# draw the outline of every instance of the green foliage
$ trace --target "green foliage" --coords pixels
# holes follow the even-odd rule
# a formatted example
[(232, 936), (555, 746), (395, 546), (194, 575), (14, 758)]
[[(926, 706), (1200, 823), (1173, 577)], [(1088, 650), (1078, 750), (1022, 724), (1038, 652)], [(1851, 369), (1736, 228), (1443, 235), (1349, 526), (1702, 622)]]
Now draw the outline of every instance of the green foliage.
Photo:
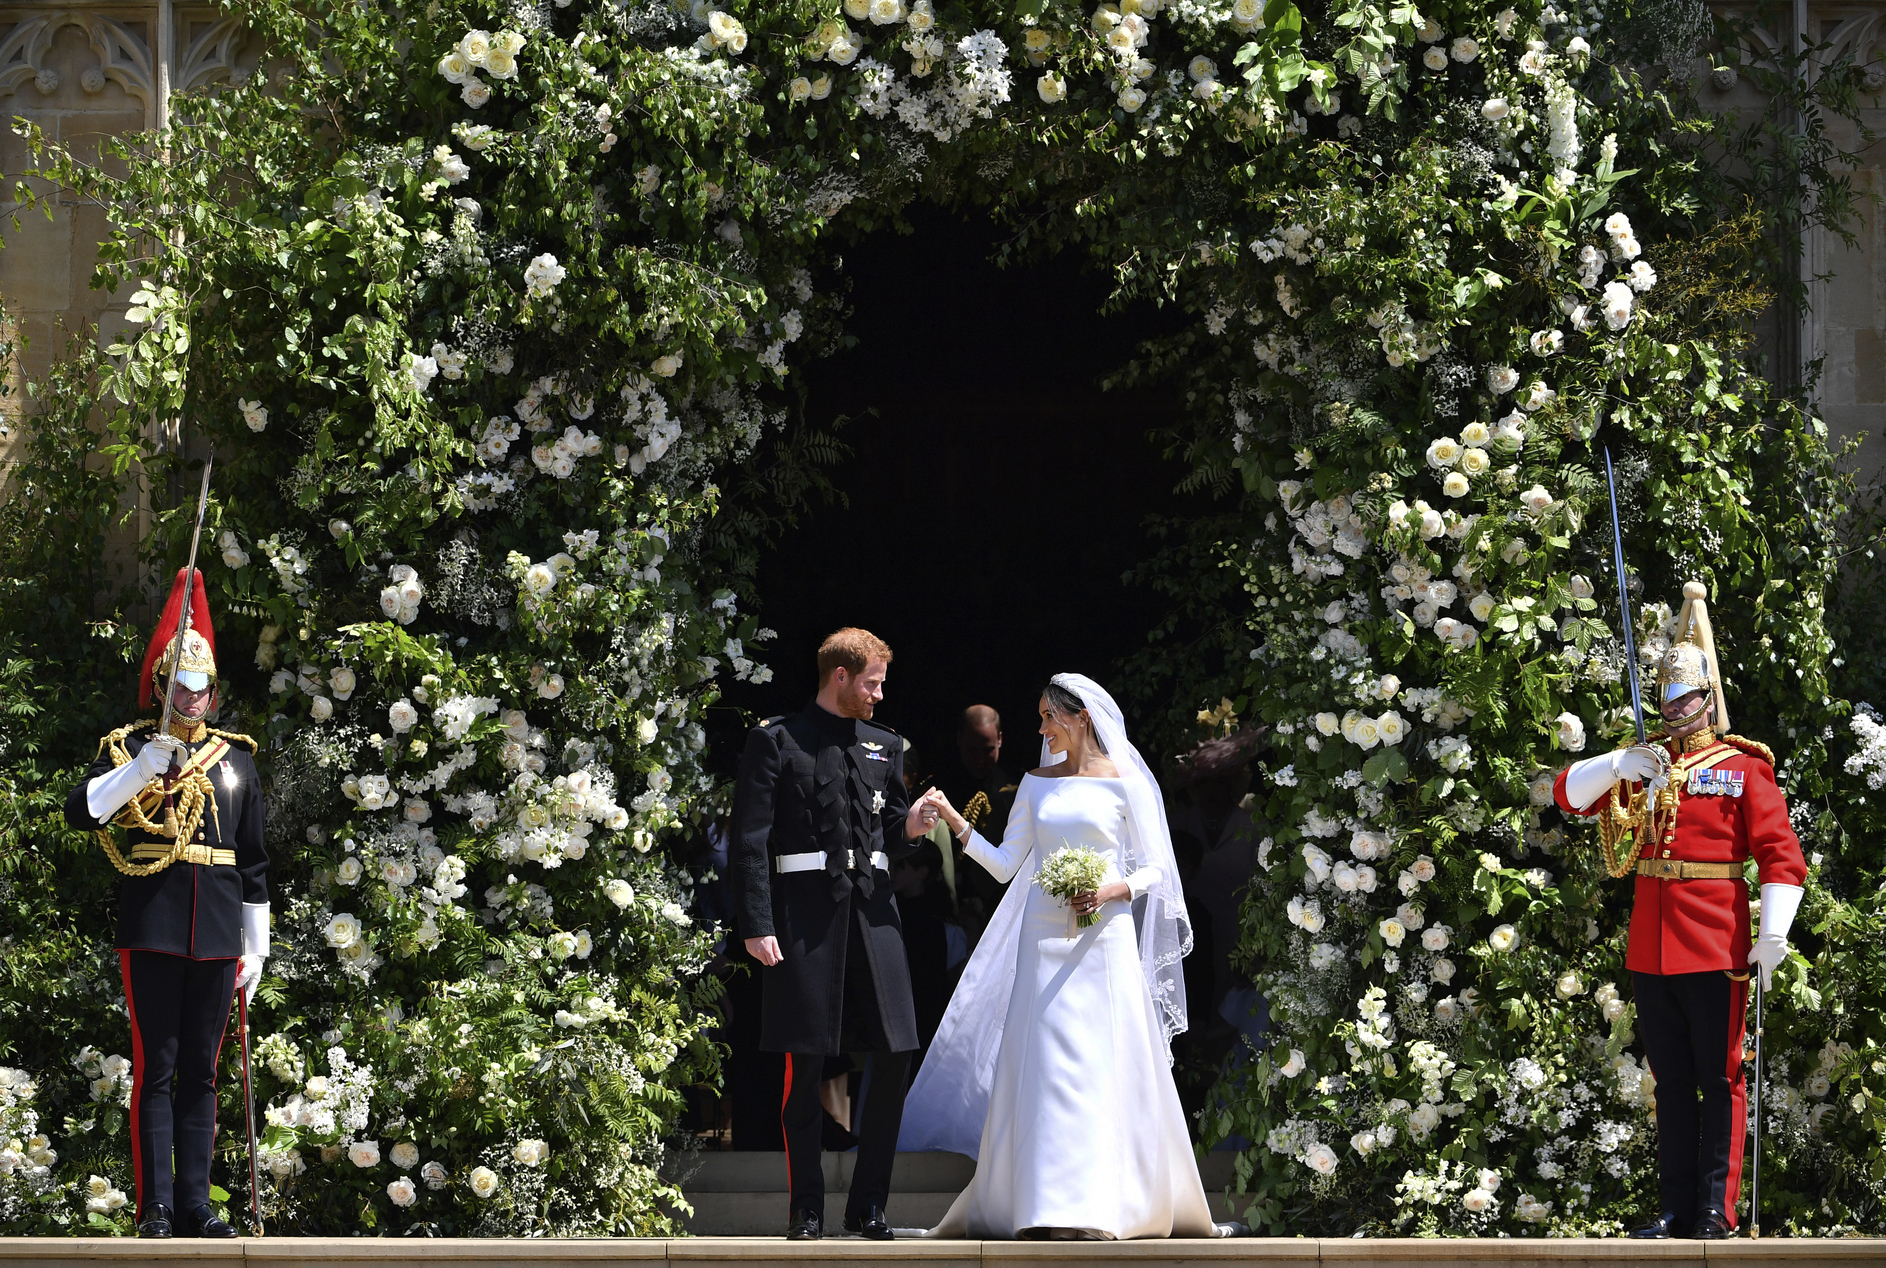
[[(1853, 494), (1811, 413), (1755, 376), (1748, 323), (1789, 278), (1790, 238), (1814, 217), (1838, 229), (1851, 199), (1826, 119), (1853, 110), (1853, 75), (1773, 83), (1760, 120), (1713, 122), (1652, 59), (1687, 66), (1700, 7), (1206, 3), (980, 6), (782, 0), (696, 7), (242, 0), (273, 56), (248, 82), (182, 100), (171, 136), (127, 141), (96, 167), (28, 128), (37, 179), (111, 209), (98, 282), (134, 290), (133, 333), (100, 355), (77, 345), (41, 389), (40, 449), (3, 524), (22, 550), (0, 639), (0, 697), (10, 756), (11, 868), (46, 888), (9, 891), (8, 1013), (41, 1107), (91, 1104), (75, 1043), (114, 1033), (108, 971), (81, 1008), (69, 966), (103, 966), (105, 876), (56, 811), (117, 701), (137, 642), (103, 566), (120, 475), (182, 485), (194, 460), (144, 440), (150, 419), (180, 417), (219, 454), (206, 554), (229, 704), (266, 743), (277, 945), (258, 1002), (271, 1218), (297, 1232), (652, 1233), (670, 1228), (660, 1167), (687, 1085), (715, 1077), (708, 933), (689, 924), (682, 846), (725, 794), (701, 768), (702, 718), (724, 674), (764, 680), (747, 593), (755, 545), (786, 528), (842, 450), (791, 419), (792, 367), (843, 345), (838, 245), (890, 226), (913, 197), (987, 210), (1014, 228), (1004, 255), (1079, 248), (1113, 274), (1114, 300), (1177, 304), (1194, 322), (1121, 366), (1117, 381), (1173, 383), (1189, 420), (1160, 439), (1223, 510), (1168, 533), (1142, 576), (1168, 603), (1139, 668), (1153, 733), (1176, 747), (1220, 697), (1272, 730), (1263, 843), (1238, 954), (1270, 999), (1280, 1042), (1228, 1069), (1204, 1135), (1245, 1138), (1237, 1175), (1252, 1220), (1272, 1232), (1607, 1233), (1644, 1211), (1651, 1133), (1622, 965), (1625, 894), (1602, 876), (1588, 830), (1548, 811), (1550, 774), (1625, 730), (1601, 450), (1620, 458), (1626, 546), (1645, 604), (1698, 577), (1712, 585), (1739, 727), (1774, 741), (1818, 881), (1775, 1009), (1769, 1195), (1797, 1231), (1876, 1226), (1880, 1185), (1876, 869), (1862, 858), (1871, 752), (1834, 669), (1838, 555)], [(101, 1115), (3, 1216), (10, 1227), (82, 1226), (81, 1174), (116, 1129)], [(171, 567), (187, 548), (178, 498), (159, 498), (144, 555)], [(74, 682), (73, 709), (42, 723), (19, 684), (55, 673)]]

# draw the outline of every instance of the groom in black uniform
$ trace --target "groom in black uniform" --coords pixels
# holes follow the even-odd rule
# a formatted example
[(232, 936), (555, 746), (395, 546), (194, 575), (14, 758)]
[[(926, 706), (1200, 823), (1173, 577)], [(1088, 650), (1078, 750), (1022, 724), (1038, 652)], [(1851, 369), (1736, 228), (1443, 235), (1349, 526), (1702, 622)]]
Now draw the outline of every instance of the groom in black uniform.
[(893, 732), (870, 722), (892, 656), (888, 645), (865, 630), (846, 627), (829, 636), (818, 650), (820, 684), (817, 698), (796, 716), (769, 719), (752, 730), (744, 752), (735, 795), (730, 860), (737, 918), (746, 949), (762, 966), (761, 1049), (786, 1054), (782, 1120), (790, 1185), (789, 1239), (821, 1238), (824, 1206), (819, 1087), (826, 1055), (871, 1051), (857, 1132), (860, 1143), (844, 1228), (881, 1241), (893, 1235), (884, 1215), (912, 1053), (919, 1041), (900, 920), (889, 877), (891, 865), (914, 850), (939, 813), (926, 799), (911, 807), (902, 774), (903, 741)]

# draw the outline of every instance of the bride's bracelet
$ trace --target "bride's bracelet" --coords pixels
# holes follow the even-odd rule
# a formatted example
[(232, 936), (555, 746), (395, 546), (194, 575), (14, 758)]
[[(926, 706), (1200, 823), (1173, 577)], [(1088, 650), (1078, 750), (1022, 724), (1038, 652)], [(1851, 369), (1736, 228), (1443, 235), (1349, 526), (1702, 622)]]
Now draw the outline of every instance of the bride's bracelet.
[(963, 831), (959, 834), (952, 829), (952, 836), (962, 843), (967, 844), (974, 830), (973, 825), (965, 818)]

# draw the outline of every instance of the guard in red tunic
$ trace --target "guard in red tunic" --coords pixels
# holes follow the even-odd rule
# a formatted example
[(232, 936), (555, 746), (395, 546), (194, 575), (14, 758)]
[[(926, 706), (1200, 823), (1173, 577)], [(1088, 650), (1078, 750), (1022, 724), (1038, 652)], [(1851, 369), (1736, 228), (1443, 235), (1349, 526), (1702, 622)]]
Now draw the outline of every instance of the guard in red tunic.
[[(1633, 978), (1638, 1026), (1653, 1074), (1658, 1128), (1660, 1215), (1631, 1237), (1716, 1239), (1733, 1235), (1746, 1129), (1743, 1039), (1750, 966), (1760, 972), (1764, 990), (1787, 951), (1787, 934), (1802, 897), (1806, 868), (1766, 746), (1728, 733), (1728, 713), (1702, 583), (1689, 582), (1678, 621), (1677, 640), (1659, 664), (1659, 704), (1667, 730), (1653, 741), (1572, 764), (1555, 782), (1556, 803), (1568, 813), (1599, 816), (1600, 840), (1611, 875), (1637, 874), (1627, 960)], [(1744, 864), (1754, 860), (1761, 889), (1760, 933), (1751, 946)]]
[[(132, 1030), (131, 1132), (140, 1237), (236, 1237), (236, 1231), (210, 1208), (210, 1170), (216, 1111), (216, 1062), (237, 990), (252, 995), (269, 949), (269, 904), (263, 798), (249, 738), (208, 726), (217, 695), (213, 635), (199, 572), (192, 588), (192, 621), (181, 632), (186, 570), (181, 570), (144, 661), (139, 692), (144, 709), (168, 696), (173, 706), (167, 734), (154, 719), (117, 729), (101, 741), (99, 755), (68, 799), (65, 817), (74, 828), (97, 831), (109, 861), (121, 873), (116, 938)], [(124, 832), (124, 850), (112, 836), (114, 826)]]

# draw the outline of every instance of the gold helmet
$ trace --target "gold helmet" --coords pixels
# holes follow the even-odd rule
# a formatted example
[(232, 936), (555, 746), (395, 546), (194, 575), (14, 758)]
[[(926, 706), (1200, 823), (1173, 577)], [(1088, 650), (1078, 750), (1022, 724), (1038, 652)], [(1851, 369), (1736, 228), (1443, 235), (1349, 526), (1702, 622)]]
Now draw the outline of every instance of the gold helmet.
[(172, 660), (178, 656), (178, 637), (173, 637), (160, 655), (155, 672), (160, 678), (169, 675), (172, 664), (176, 665), (175, 680), (191, 690), (201, 691), (217, 678), (217, 672), (213, 648), (206, 637), (194, 627), (181, 633), (182, 645), (180, 659)]
[[(1709, 692), (1715, 704), (1714, 726), (1720, 731), (1728, 730), (1729, 720), (1718, 656), (1707, 607), (1707, 589), (1700, 581), (1689, 581), (1683, 588), (1684, 601), (1678, 615), (1675, 641), (1660, 661), (1658, 676), (1660, 705), (1698, 690)], [(1679, 727), (1695, 719), (1707, 705), (1705, 700), (1690, 715), (1673, 723)]]

